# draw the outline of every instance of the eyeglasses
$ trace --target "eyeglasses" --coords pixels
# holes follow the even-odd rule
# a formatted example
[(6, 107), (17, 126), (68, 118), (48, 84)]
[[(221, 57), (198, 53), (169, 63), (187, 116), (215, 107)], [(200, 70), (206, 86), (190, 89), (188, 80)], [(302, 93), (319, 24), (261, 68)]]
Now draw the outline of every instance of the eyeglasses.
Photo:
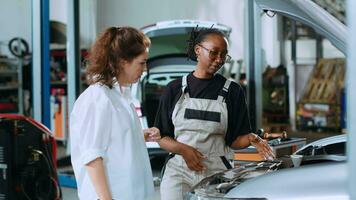
[(212, 50), (211, 50), (207, 48), (202, 45), (198, 44), (198, 45), (204, 49), (209, 52), (209, 57), (211, 60), (215, 60), (219, 55), (220, 59), (221, 59), (225, 62), (223, 63), (229, 62), (231, 60), (231, 56), (224, 52), (220, 52)]

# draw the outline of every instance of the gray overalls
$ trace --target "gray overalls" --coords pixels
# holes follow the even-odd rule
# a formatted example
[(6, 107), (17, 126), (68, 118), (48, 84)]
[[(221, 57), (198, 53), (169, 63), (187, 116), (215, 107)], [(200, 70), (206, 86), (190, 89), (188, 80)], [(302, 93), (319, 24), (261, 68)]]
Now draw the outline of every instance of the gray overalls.
[[(161, 185), (161, 200), (182, 200), (185, 193), (189, 191), (192, 187), (204, 178), (213, 174), (231, 167), (225, 156), (231, 157), (231, 149), (225, 143), (225, 135), (227, 130), (228, 118), (227, 107), (225, 101), (225, 96), (219, 95), (217, 100), (193, 98), (189, 98), (189, 93), (185, 91), (187, 84), (187, 76), (182, 77), (182, 94), (177, 102), (173, 111), (172, 120), (174, 127), (175, 139), (180, 142), (191, 146), (195, 148), (203, 154), (206, 158), (203, 163), (207, 169), (203, 172), (197, 172), (190, 170), (187, 166), (185, 161), (181, 155), (176, 155), (167, 162)], [(226, 80), (223, 89), (223, 94), (227, 94), (231, 81)]]

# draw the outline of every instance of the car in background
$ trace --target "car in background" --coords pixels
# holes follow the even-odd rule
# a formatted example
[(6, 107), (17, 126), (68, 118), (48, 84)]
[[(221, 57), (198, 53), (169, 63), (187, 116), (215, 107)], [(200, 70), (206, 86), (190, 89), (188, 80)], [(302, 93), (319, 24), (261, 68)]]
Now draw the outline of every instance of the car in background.
[(321, 139), (306, 145), (298, 150), (293, 154), (298, 155), (303, 155), (303, 165), (318, 163), (334, 161), (344, 161), (346, 158), (346, 145), (347, 135), (345, 134), (340, 134), (342, 135), (338, 135)]
[[(136, 99), (134, 103), (141, 122), (142, 127), (145, 128), (153, 126), (161, 95), (169, 82), (185, 75), (195, 70), (196, 62), (189, 60), (186, 54), (186, 46), (189, 35), (193, 28), (209, 28), (213, 26), (221, 31), (228, 37), (231, 31), (230, 27), (214, 22), (209, 21), (187, 20), (173, 20), (171, 21), (166, 21), (158, 22), (154, 24), (146, 26), (141, 29), (151, 40), (151, 46), (149, 56), (147, 63), (147, 71), (143, 73), (139, 82), (132, 85), (132, 96)], [(162, 150), (156, 142), (145, 142), (151, 159), (156, 156), (164, 156), (168, 154), (166, 151)]]

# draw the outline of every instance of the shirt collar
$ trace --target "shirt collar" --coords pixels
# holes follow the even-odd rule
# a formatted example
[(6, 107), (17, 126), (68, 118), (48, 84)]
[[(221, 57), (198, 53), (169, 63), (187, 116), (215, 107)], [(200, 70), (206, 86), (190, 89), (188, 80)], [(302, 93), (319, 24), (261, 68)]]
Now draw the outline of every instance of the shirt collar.
[(121, 86), (117, 80), (116, 82), (116, 78), (114, 81), (113, 88), (119, 92), (119, 94), (127, 98), (130, 98), (131, 96), (131, 87), (129, 86)]

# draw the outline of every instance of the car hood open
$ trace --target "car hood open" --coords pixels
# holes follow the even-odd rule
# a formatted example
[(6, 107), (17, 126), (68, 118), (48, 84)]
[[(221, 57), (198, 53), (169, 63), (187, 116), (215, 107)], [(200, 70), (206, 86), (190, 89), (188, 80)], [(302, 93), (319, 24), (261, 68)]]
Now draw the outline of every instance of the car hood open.
[(189, 34), (193, 28), (197, 27), (202, 28), (208, 28), (213, 27), (218, 29), (224, 33), (228, 38), (231, 31), (230, 27), (220, 24), (216, 22), (196, 20), (171, 20), (169, 21), (164, 21), (158, 22), (154, 24), (146, 26), (140, 29), (151, 39), (152, 45), (150, 51), (149, 58), (166, 55), (173, 54), (181, 54), (186, 52), (186, 43), (189, 38)]
[(326, 38), (337, 48), (346, 55), (346, 47), (347, 31), (347, 27), (337, 19), (330, 14), (325, 10), (310, 0), (256, 0), (256, 4), (263, 10), (267, 11), (271, 11), (282, 15), (295, 20), (306, 24), (313, 28), (316, 32), (320, 34)]

